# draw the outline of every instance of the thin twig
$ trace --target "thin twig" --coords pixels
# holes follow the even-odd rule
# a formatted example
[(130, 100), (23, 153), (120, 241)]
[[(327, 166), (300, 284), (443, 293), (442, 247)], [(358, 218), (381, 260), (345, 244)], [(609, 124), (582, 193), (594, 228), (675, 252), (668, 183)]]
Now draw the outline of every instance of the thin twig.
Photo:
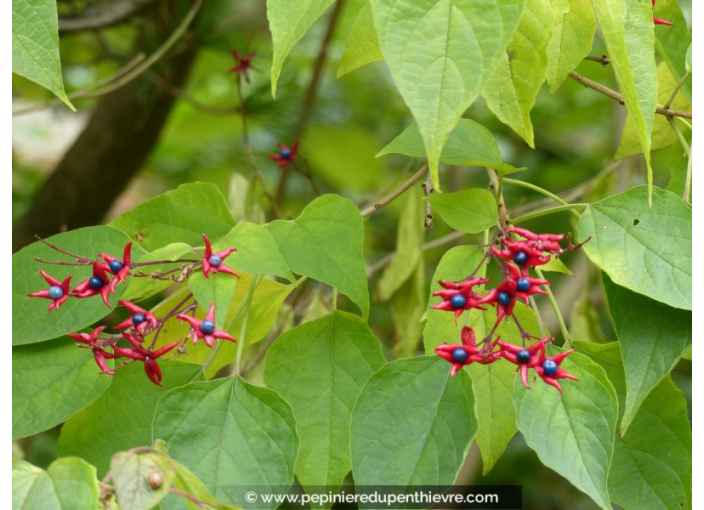
[(371, 206), (361, 211), (361, 217), (367, 217), (388, 204), (400, 196), (414, 184), (423, 178), (426, 174), (429, 166), (425, 165), (423, 167), (399, 187), (388, 195)]
[(597, 62), (601, 63), (603, 67), (607, 67), (610, 63), (611, 62), (609, 58), (605, 55), (603, 53), (601, 56), (593, 55), (589, 55), (584, 58), (584, 60), (594, 61)]
[[(430, 202), (426, 198), (425, 203), (425, 217), (424, 224), (425, 228), (433, 228), (433, 216)], [(425, 197), (429, 196), (434, 192), (434, 188), (432, 182), (432, 178), (429, 171), (426, 180), (422, 184), (423, 189)]]
[(499, 223), (502, 229), (506, 228), (508, 220), (508, 212), (505, 203), (502, 191), (502, 179), (495, 169), (486, 167), (485, 169), (489, 177), (490, 183), (490, 187), (495, 191), (496, 200), (499, 216)]
[(58, 22), (58, 29), (60, 34), (89, 30), (96, 30), (115, 25), (121, 23), (142, 10), (151, 4), (155, 3), (156, 0), (117, 0), (103, 4), (91, 4), (82, 12), (76, 15), (69, 17), (59, 17)]
[(679, 91), (691, 74), (691, 69), (680, 79), (673, 90), (671, 95), (666, 103), (665, 102), (664, 109), (669, 110), (671, 105)]
[[(593, 81), (573, 71), (569, 73), (570, 77), (581, 84), (598, 92), (619, 102), (620, 104), (625, 105), (625, 99), (620, 93), (601, 84)], [(692, 113), (684, 111), (674, 110), (657, 105), (655, 112), (662, 115), (674, 117), (682, 117), (692, 119)]]

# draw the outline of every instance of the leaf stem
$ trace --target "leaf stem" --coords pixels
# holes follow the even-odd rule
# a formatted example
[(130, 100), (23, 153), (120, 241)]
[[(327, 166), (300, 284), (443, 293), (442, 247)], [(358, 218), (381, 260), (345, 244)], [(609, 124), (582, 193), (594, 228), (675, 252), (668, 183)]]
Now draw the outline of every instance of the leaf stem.
[(679, 91), (691, 74), (691, 70), (689, 70), (679, 81), (676, 85), (671, 94), (668, 100), (663, 107), (669, 111), (671, 105)]
[[(552, 291), (549, 286), (544, 286), (547, 293), (550, 302), (559, 324), (565, 343), (567, 347), (571, 347), (571, 338), (560, 310), (556, 300)], [(535, 271), (539, 278), (544, 279), (543, 273), (538, 267), (534, 267)]]
[(364, 218), (369, 216), (394, 200), (400, 196), (414, 184), (422, 179), (426, 174), (429, 166), (425, 165), (423, 167), (400, 186), (388, 195), (371, 206), (362, 210), (360, 214)]
[[(509, 178), (504, 178), (503, 181), (508, 184), (511, 184), (523, 187), (532, 190), (545, 196), (552, 199), (558, 203), (564, 206), (570, 205), (569, 203), (558, 196), (552, 193), (545, 189), (528, 182), (513, 179)], [(573, 214), (577, 217), (581, 216), (576, 211), (572, 210)]]
[(583, 203), (577, 203), (573, 204), (570, 204), (558, 206), (551, 208), (545, 209), (531, 213), (520, 216), (511, 220), (511, 224), (516, 224), (534, 219), (540, 217), (551, 214), (566, 211), (568, 211), (580, 208), (585, 208), (589, 206), (589, 204)]

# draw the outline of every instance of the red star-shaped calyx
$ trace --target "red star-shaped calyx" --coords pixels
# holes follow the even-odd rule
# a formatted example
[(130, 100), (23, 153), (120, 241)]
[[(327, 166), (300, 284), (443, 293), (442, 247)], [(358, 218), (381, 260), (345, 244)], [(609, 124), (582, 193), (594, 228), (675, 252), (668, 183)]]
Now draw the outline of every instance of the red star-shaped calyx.
[(72, 276), (69, 276), (61, 282), (47, 274), (44, 270), (40, 269), (40, 273), (42, 276), (50, 286), (49, 288), (28, 294), (29, 297), (38, 297), (52, 300), (48, 307), (48, 312), (50, 312), (54, 309), (58, 309), (69, 297), (69, 286)]
[[(653, 20), (655, 25), (662, 25), (673, 26), (673, 23), (667, 21), (660, 18), (654, 17)], [(652, 0), (652, 8), (654, 8), (656, 3), (656, 0)]]
[(110, 369), (105, 360), (108, 359), (115, 359), (119, 355), (106, 352), (97, 344), (100, 334), (105, 328), (105, 326), (100, 326), (91, 333), (76, 333), (70, 332), (69, 336), (75, 340), (90, 347), (94, 356), (96, 363), (103, 373), (110, 375), (115, 375), (115, 372)]
[(224, 259), (228, 257), (233, 252), (237, 250), (233, 247), (214, 253), (212, 249), (211, 242), (205, 234), (202, 234), (205, 244), (205, 249), (202, 262), (204, 277), (209, 278), (209, 273), (225, 273), (233, 275), (238, 278), (240, 277), (236, 272), (223, 263)]
[(441, 297), (443, 301), (435, 305), (431, 306), (431, 308), (440, 310), (451, 311), (455, 312), (455, 322), (457, 325), (457, 320), (464, 310), (476, 309), (485, 310), (481, 305), (481, 296), (472, 290), (473, 286), (489, 283), (489, 279), (477, 277), (465, 281), (460, 283), (439, 280), (438, 283), (446, 290), (440, 290), (433, 293), (433, 297)]
[(237, 64), (229, 70), (229, 73), (240, 73), (244, 76), (245, 80), (249, 83), (250, 82), (249, 71), (252, 70), (256, 71), (258, 69), (252, 65), (252, 61), (255, 55), (255, 52), (252, 52), (246, 57), (242, 55), (236, 50), (232, 50), (231, 52)]
[(297, 152), (299, 145), (299, 141), (296, 141), (290, 148), (283, 144), (278, 142), (279, 151), (277, 154), (273, 154), (267, 155), (267, 159), (268, 158), (279, 162), (277, 166), (280, 169), (292, 162), (296, 160)]
[(502, 239), (505, 249), (501, 250), (493, 246), (491, 248), (492, 252), (497, 256), (505, 260), (510, 260), (515, 262), (521, 266), (528, 266), (533, 267), (546, 264), (551, 259), (550, 255), (543, 255), (543, 252), (532, 248), (530, 241), (511, 241), (506, 238)]
[(121, 356), (127, 357), (144, 363), (145, 372), (151, 381), (161, 387), (162, 373), (156, 359), (162, 356), (180, 344), (179, 340), (154, 351), (145, 349), (142, 345), (143, 340), (140, 334), (133, 335), (123, 332), (122, 335), (132, 344), (134, 348), (123, 348), (112, 345), (112, 348), (115, 353)]
[(131, 316), (115, 326), (114, 329), (122, 329), (135, 328), (141, 333), (149, 324), (155, 329), (158, 325), (158, 319), (150, 312), (126, 300), (121, 300), (117, 302), (129, 310)]
[(111, 307), (108, 300), (110, 289), (110, 281), (106, 273), (108, 268), (106, 264), (97, 261), (93, 263), (93, 276), (81, 282), (72, 290), (71, 295), (78, 298), (88, 298), (100, 294), (106, 306)]
[(481, 304), (489, 304), (497, 306), (497, 319), (495, 324), (499, 324), (502, 319), (512, 315), (515, 306), (517, 293), (517, 283), (512, 279), (505, 280), (494, 289), (490, 290), (479, 302)]
[(497, 342), (500, 348), (499, 354), (505, 359), (519, 366), (522, 381), (525, 387), (530, 389), (528, 382), (528, 369), (536, 367), (540, 359), (539, 352), (543, 352), (547, 343), (553, 340), (553, 338), (544, 338), (528, 347), (523, 347), (515, 345), (511, 343), (499, 341)]
[(570, 354), (574, 352), (574, 348), (546, 358), (545, 349), (541, 349), (540, 355), (534, 368), (537, 374), (542, 378), (544, 382), (556, 388), (562, 394), (562, 390), (560, 384), (556, 381), (559, 379), (569, 379), (578, 381), (578, 378), (570, 374), (560, 367), (561, 362)]
[(128, 242), (124, 247), (123, 258), (119, 259), (111, 255), (104, 253), (99, 253), (99, 255), (106, 263), (105, 270), (115, 275), (115, 276), (110, 283), (110, 293), (114, 293), (118, 282), (125, 283), (126, 276), (130, 275), (131, 255), (131, 250), (132, 242)]
[(565, 236), (562, 234), (536, 234), (526, 229), (515, 227), (506, 228), (506, 233), (512, 233), (522, 237), (527, 241), (527, 246), (538, 251), (557, 252), (561, 252), (561, 247), (559, 243)]
[(548, 293), (539, 286), (543, 285), (549, 285), (549, 281), (542, 279), (529, 277), (527, 268), (524, 267), (522, 272), (518, 267), (511, 263), (506, 263), (511, 279), (516, 285), (515, 295), (527, 304), (529, 305), (528, 296), (536, 294), (546, 294)]
[(204, 320), (200, 320), (188, 315), (180, 314), (176, 316), (181, 320), (189, 323), (193, 332), (192, 335), (194, 345), (199, 338), (203, 338), (208, 347), (213, 348), (215, 344), (215, 339), (223, 339), (236, 342), (236, 339), (226, 332), (215, 328), (215, 304), (213, 301)]

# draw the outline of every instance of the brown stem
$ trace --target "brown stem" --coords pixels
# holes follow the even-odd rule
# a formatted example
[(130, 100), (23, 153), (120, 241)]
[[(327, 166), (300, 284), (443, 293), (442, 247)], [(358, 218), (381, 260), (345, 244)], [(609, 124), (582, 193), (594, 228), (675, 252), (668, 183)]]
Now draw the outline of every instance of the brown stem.
[[(425, 202), (425, 217), (424, 224), (425, 228), (433, 228), (433, 216), (430, 203), (427, 199)], [(422, 184), (423, 191), (426, 197), (430, 196), (434, 191), (432, 180), (430, 173), (429, 172), (426, 180)]]
[(423, 167), (399, 187), (388, 195), (371, 206), (361, 211), (361, 217), (367, 217), (388, 204), (400, 196), (412, 186), (426, 175), (429, 166), (425, 165)]
[(584, 59), (586, 60), (593, 61), (601, 63), (603, 67), (607, 67), (610, 63), (611, 62), (610, 60), (606, 55), (602, 54), (601, 56), (591, 55), (586, 56)]

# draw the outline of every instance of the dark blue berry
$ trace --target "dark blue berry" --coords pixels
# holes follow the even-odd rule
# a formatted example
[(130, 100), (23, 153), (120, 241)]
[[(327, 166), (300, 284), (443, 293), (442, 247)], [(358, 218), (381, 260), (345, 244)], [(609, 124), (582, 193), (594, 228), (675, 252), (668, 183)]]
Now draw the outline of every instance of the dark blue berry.
[(555, 375), (557, 373), (558, 369), (558, 365), (552, 360), (548, 359), (543, 362), (542, 366), (544, 373), (544, 375), (551, 377)]
[(215, 323), (211, 321), (206, 320), (201, 323), (200, 328), (201, 332), (202, 332), (207, 335), (212, 334), (215, 330)]
[(209, 257), (208, 261), (211, 266), (217, 267), (222, 263), (222, 259), (219, 255), (215, 254), (214, 254)]
[(519, 278), (516, 283), (517, 283), (517, 290), (521, 292), (526, 292), (530, 290), (531, 285), (527, 278)]
[(49, 295), (52, 299), (56, 300), (61, 298), (62, 296), (63, 298), (64, 293), (63, 289), (59, 286), (51, 286), (49, 289)]
[(522, 349), (517, 353), (516, 357), (518, 362), (523, 364), (526, 363), (530, 360), (531, 356), (530, 352), (526, 349)]
[(98, 276), (94, 276), (89, 279), (89, 287), (95, 290), (99, 290), (103, 287), (104, 283), (102, 279)]
[(463, 363), (467, 360), (468, 356), (467, 352), (462, 348), (457, 347), (452, 353), (452, 358), (454, 362), (459, 363)]
[(512, 296), (507, 292), (502, 291), (498, 293), (498, 302), (503, 305), (508, 305), (510, 304), (512, 300)]
[(455, 294), (457, 295), (452, 296), (450, 300), (450, 303), (452, 307), (456, 309), (460, 309), (464, 307), (466, 304), (467, 299), (464, 295), (460, 294)]
[(523, 265), (527, 263), (528, 259), (528, 255), (525, 252), (521, 251), (517, 253), (516, 254), (513, 259), (514, 262), (519, 265)]
[(109, 263), (109, 267), (112, 272), (116, 274), (124, 268), (124, 264), (120, 261), (118, 260), (114, 260)]
[(280, 157), (284, 159), (289, 159), (291, 156), (291, 151), (288, 149), (280, 149), (279, 154)]
[(146, 318), (144, 314), (139, 312), (132, 315), (132, 321), (135, 326), (137, 326), (142, 323), (146, 320)]

